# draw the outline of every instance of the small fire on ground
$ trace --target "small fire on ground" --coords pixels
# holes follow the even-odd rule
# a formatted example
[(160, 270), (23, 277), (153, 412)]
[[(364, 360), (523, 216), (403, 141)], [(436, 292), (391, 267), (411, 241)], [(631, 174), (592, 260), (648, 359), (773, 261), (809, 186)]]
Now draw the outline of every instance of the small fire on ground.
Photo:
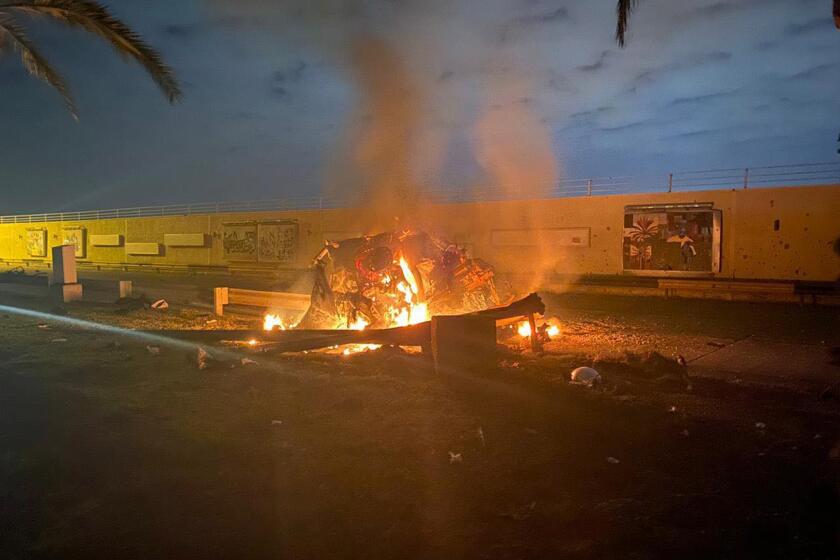
[[(561, 331), (559, 325), (550, 322), (542, 325), (538, 325), (537, 328), (538, 332), (543, 332), (550, 338), (554, 338), (559, 336)], [(517, 328), (517, 334), (522, 337), (531, 337), (531, 329), (529, 321), (522, 321)]]

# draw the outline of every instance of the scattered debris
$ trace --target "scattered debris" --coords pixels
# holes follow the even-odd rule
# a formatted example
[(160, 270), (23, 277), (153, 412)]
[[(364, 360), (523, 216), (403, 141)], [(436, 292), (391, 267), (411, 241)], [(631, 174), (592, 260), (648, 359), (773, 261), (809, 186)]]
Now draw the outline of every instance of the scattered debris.
[(275, 419), (271, 421), (271, 425), (276, 426), (282, 425), (284, 421)]
[(40, 329), (45, 330), (50, 330), (51, 328), (51, 326), (47, 324), (43, 323), (40, 323), (36, 326)]
[(499, 513), (499, 516), (512, 518), (517, 521), (522, 521), (528, 519), (533, 512), (537, 504), (535, 500), (526, 505), (518, 507), (512, 507), (505, 511)]
[(65, 338), (56, 338), (51, 340), (51, 342), (56, 343), (60, 343), (67, 342), (67, 339)]
[(689, 437), (690, 434), (688, 430), (687, 429), (683, 429), (681, 433), (684, 437)]
[(755, 425), (756, 428), (762, 430), (766, 428), (766, 424), (763, 422), (756, 422)]
[(216, 324), (218, 321), (215, 319), (211, 319), (206, 321), (205, 322), (206, 325)]
[(486, 447), (486, 442), (484, 434), (482, 427), (478, 427), (477, 432), (479, 438), (481, 442), (482, 447)]
[(531, 435), (535, 435), (538, 434), (538, 431), (532, 428), (526, 428), (525, 427), (524, 432), (529, 434)]
[(241, 359), (241, 364), (244, 365), (256, 365), (259, 363), (249, 358), (246, 357)]
[(459, 463), (463, 462), (462, 461), (462, 455), (463, 454), (450, 451), (447, 453), (449, 454), (449, 458), (450, 464)]
[(620, 462), (620, 460), (614, 457), (610, 456), (606, 458), (606, 461), (611, 464), (619, 464)]
[(592, 387), (601, 382), (601, 376), (595, 369), (588, 367), (578, 367), (571, 372), (571, 383), (580, 384)]
[(673, 406), (670, 406), (669, 411), (671, 413), (675, 413), (677, 412), (677, 408), (675, 405), (671, 405)]
[(820, 394), (820, 400), (830, 400), (837, 399), (840, 394), (840, 381), (825, 388)]
[(159, 355), (160, 353), (160, 347), (156, 346), (147, 345), (146, 348), (149, 353), (153, 355)]
[(164, 310), (169, 308), (169, 305), (167, 301), (163, 299), (160, 299), (152, 303), (150, 307), (153, 309), (160, 310)]

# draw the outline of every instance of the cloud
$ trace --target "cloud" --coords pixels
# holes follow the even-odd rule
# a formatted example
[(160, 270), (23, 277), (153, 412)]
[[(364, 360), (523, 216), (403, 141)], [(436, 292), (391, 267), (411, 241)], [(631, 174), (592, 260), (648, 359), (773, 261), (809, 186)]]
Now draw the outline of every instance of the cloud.
[(540, 26), (554, 25), (572, 20), (566, 7), (561, 6), (547, 10), (542, 10), (517, 16), (500, 26), (497, 39), (500, 44), (504, 44), (510, 41), (514, 35), (521, 31), (528, 30)]
[(193, 23), (191, 24), (168, 24), (163, 27), (163, 32), (167, 35), (183, 39), (193, 37), (199, 30), (198, 24)]
[(637, 87), (649, 84), (673, 72), (695, 69), (707, 65), (728, 62), (733, 58), (733, 53), (725, 51), (713, 51), (705, 53), (696, 53), (660, 66), (642, 71), (633, 79), (629, 91), (635, 91)]
[(685, 17), (691, 19), (713, 19), (732, 14), (737, 12), (746, 11), (757, 8), (762, 8), (766, 9), (768, 5), (789, 3), (789, 0), (735, 0), (723, 1), (714, 2), (714, 3), (692, 9), (687, 12)]
[(299, 60), (288, 66), (275, 71), (273, 78), (274, 82), (285, 83), (291, 83), (298, 82), (302, 79), (307, 68), (307, 64), (304, 60)]
[(827, 17), (822, 17), (813, 19), (812, 19), (802, 23), (793, 23), (786, 26), (783, 31), (786, 36), (793, 37), (810, 33), (814, 31), (833, 28), (831, 20)]
[(682, 97), (678, 97), (672, 100), (668, 103), (669, 107), (702, 103), (712, 100), (730, 97), (738, 94), (742, 90), (739, 88), (735, 89), (692, 96)]
[(583, 72), (593, 72), (602, 69), (605, 65), (606, 59), (612, 54), (612, 50), (603, 50), (597, 61), (591, 64), (583, 65), (577, 67), (577, 69)]
[(688, 139), (701, 138), (711, 136), (716, 136), (725, 133), (725, 129), (721, 128), (719, 129), (705, 129), (685, 132), (663, 136), (663, 139)]
[(288, 100), (291, 94), (291, 89), (303, 80), (306, 71), (308, 67), (307, 63), (301, 59), (277, 70), (272, 74), (269, 89), (272, 96), (283, 100)]
[(561, 6), (552, 10), (521, 16), (514, 20), (516, 24), (527, 26), (530, 25), (536, 25), (548, 23), (553, 23), (570, 19), (569, 13), (566, 8)]
[(835, 68), (840, 65), (840, 63), (828, 63), (824, 64), (821, 64), (796, 73), (787, 77), (787, 80), (801, 80), (813, 78)]
[(619, 132), (647, 127), (657, 124), (656, 119), (642, 119), (644, 120), (639, 120), (628, 123), (610, 127), (601, 127), (597, 130), (601, 132), (609, 132), (607, 133)]

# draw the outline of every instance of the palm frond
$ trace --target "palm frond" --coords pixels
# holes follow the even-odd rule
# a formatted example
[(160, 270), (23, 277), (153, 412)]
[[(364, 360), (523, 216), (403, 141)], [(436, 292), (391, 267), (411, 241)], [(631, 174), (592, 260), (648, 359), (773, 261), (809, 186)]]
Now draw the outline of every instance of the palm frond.
[(45, 0), (11, 1), (0, 1), (0, 12), (16, 12), (49, 17), (70, 27), (79, 27), (108, 41), (119, 54), (131, 58), (143, 66), (170, 102), (174, 102), (182, 96), (180, 87), (171, 69), (163, 61), (159, 53), (150, 46), (133, 30), (109, 12), (105, 6), (90, 0)]
[(38, 51), (29, 39), (23, 29), (10, 17), (0, 15), (0, 50), (10, 46), (20, 54), (22, 63), (29, 73), (52, 86), (62, 97), (71, 115), (78, 120), (78, 112), (70, 90), (63, 78)]
[(617, 17), (616, 33), (615, 38), (621, 48), (625, 47), (625, 35), (628, 28), (630, 15), (637, 5), (639, 0), (618, 0), (616, 9)]

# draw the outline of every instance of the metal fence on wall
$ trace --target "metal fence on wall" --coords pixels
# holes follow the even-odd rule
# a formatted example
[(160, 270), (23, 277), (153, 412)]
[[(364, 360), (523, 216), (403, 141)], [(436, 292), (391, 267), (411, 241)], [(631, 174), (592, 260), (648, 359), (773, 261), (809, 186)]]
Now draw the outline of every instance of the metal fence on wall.
[[(693, 171), (644, 176), (624, 176), (566, 180), (540, 194), (548, 198), (579, 197), (620, 194), (674, 192), (719, 189), (746, 189), (752, 187), (789, 186), (840, 184), (840, 162), (818, 163)], [(81, 221), (120, 218), (295, 210), (311, 210), (350, 207), (359, 202), (350, 197), (327, 197), (310, 196), (254, 201), (217, 202), (152, 206), (71, 212), (0, 216), (0, 224)], [(432, 202), (445, 203), (507, 200), (525, 198), (533, 195), (533, 191), (487, 187), (464, 189), (433, 189), (424, 191), (424, 198)]]

